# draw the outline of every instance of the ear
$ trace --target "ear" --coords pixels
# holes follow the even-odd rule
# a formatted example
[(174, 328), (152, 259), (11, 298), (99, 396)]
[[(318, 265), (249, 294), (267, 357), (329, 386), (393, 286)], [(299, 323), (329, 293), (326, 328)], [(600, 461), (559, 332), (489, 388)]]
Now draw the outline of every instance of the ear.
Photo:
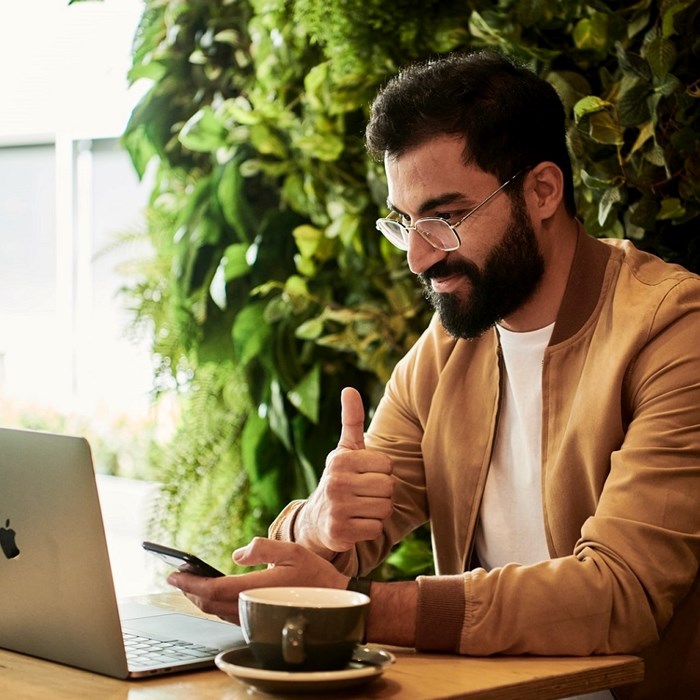
[(555, 163), (548, 161), (543, 161), (533, 168), (528, 175), (525, 185), (525, 194), (533, 220), (543, 221), (551, 218), (563, 204), (564, 192), (564, 182), (561, 170)]

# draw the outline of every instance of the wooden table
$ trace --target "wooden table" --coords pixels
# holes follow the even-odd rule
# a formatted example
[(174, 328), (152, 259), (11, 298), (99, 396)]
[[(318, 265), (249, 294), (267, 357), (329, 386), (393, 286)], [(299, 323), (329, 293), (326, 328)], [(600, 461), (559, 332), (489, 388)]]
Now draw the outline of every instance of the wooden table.
[[(480, 658), (418, 653), (409, 649), (386, 647), (396, 655), (396, 663), (388, 668), (382, 676), (354, 690), (330, 695), (287, 695), (275, 697), (315, 699), (340, 698), (347, 700), (395, 699), (400, 700), (426, 700), (472, 698), (495, 700), (550, 700), (641, 681), (643, 677), (643, 661), (633, 656), (569, 657), (514, 657)], [(17, 654), (0, 649), (0, 696), (14, 700), (71, 700), (84, 697), (105, 700), (252, 700), (274, 697), (252, 690), (217, 669), (132, 681), (121, 681)], [(191, 605), (178, 594), (159, 595), (159, 601), (166, 600), (175, 608)]]

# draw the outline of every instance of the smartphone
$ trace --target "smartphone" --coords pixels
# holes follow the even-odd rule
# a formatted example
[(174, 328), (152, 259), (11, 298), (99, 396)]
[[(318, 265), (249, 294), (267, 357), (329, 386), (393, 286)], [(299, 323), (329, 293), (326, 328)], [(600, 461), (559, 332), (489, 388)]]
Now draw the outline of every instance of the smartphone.
[(145, 541), (142, 544), (143, 548), (157, 556), (170, 565), (183, 572), (194, 574), (207, 577), (220, 577), (225, 575), (224, 573), (200, 559), (196, 556), (187, 552), (170, 547), (151, 542)]

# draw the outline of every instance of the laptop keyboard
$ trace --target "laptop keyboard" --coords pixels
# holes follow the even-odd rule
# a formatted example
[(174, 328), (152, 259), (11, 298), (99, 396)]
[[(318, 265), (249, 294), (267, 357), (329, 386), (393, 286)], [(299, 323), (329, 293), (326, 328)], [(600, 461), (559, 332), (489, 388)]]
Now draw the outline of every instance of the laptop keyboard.
[(157, 665), (164, 665), (187, 661), (211, 658), (218, 653), (217, 649), (180, 640), (157, 640), (131, 633), (123, 632), (124, 642), (129, 668), (145, 668)]

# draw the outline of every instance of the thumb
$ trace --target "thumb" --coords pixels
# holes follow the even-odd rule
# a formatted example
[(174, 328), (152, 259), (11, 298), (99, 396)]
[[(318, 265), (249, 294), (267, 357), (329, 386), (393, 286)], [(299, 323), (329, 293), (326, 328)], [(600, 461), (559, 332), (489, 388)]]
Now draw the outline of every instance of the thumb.
[(364, 449), (364, 409), (361, 396), (358, 391), (347, 386), (341, 393), (341, 434), (338, 447), (350, 450), (359, 450)]
[(255, 537), (246, 545), (235, 550), (232, 554), (232, 558), (235, 563), (244, 566), (252, 566), (264, 564), (277, 564), (282, 563), (292, 555), (298, 545), (290, 542), (284, 542), (262, 537)]

